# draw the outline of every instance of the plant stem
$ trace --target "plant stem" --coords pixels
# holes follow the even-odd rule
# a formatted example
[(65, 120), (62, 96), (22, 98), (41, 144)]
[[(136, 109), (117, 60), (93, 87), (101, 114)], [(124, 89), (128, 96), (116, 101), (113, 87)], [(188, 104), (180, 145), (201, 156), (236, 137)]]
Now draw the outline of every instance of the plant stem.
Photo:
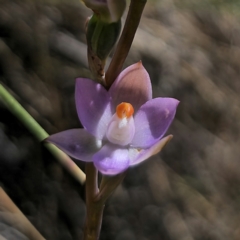
[(117, 45), (116, 50), (113, 56), (112, 60), (106, 73), (105, 78), (107, 88), (109, 88), (115, 80), (121, 71), (126, 58), (130, 49), (133, 40), (140, 21), (143, 10), (147, 0), (131, 0), (129, 11), (127, 17), (122, 34)]
[[(2, 101), (6, 106), (24, 125), (36, 138), (37, 140), (42, 141), (50, 135), (35, 121), (35, 120), (17, 101), (3, 86), (4, 85), (0, 84), (0, 98)], [(48, 149), (64, 166), (75, 178), (77, 180), (78, 180), (82, 185), (85, 181), (86, 176), (85, 175), (77, 165), (63, 152), (55, 146), (51, 144), (47, 143), (46, 146)]]
[[(103, 180), (100, 193), (98, 187), (98, 173), (96, 169), (92, 163), (86, 163), (86, 196), (87, 216), (85, 224), (84, 235), (84, 240), (98, 240), (99, 238), (101, 227), (102, 222), (102, 218), (105, 202), (110, 195), (116, 187), (120, 184), (126, 174), (124, 173), (112, 178), (104, 177), (103, 175)], [(130, 49), (135, 33), (139, 24), (142, 13), (147, 0), (131, 0), (130, 8), (128, 14), (123, 31), (117, 46), (116, 50), (109, 67), (105, 77), (106, 83), (106, 88), (109, 88), (112, 84), (121, 71), (122, 67)]]
[(97, 201), (101, 201), (105, 202), (111, 195), (113, 192), (123, 180), (125, 178), (127, 171), (126, 171), (114, 176), (102, 176), (101, 184), (100, 186), (100, 190), (98, 194), (96, 199)]
[(85, 224), (84, 236), (84, 240), (98, 240), (99, 238), (102, 223), (102, 219), (105, 203), (108, 198), (122, 181), (127, 173), (124, 172), (115, 176), (107, 177), (109, 176), (102, 176), (101, 186), (99, 191), (98, 186), (98, 173), (96, 169), (92, 163), (86, 163), (86, 198), (87, 214), (87, 218)]
[(87, 215), (84, 232), (84, 240), (95, 240), (99, 239), (100, 232), (102, 223), (102, 217), (104, 208), (104, 204), (105, 205), (103, 201), (95, 201), (97, 195), (99, 191), (98, 186), (98, 172), (94, 166), (93, 163), (86, 163), (86, 197)]

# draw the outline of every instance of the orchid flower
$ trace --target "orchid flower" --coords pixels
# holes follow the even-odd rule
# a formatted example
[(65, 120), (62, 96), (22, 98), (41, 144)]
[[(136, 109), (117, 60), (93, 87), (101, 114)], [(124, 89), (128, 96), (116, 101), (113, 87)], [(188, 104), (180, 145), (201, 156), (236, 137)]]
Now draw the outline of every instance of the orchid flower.
[(179, 101), (173, 98), (156, 98), (152, 99), (152, 89), (150, 79), (148, 74), (141, 62), (139, 62), (130, 66), (122, 71), (108, 91), (100, 84), (89, 79), (79, 78), (76, 81), (75, 97), (77, 112), (84, 129), (73, 129), (61, 132), (50, 136), (46, 141), (53, 143), (72, 157), (87, 162), (93, 162), (96, 168), (104, 175), (115, 175), (124, 171), (130, 166), (138, 164), (159, 152), (172, 136), (162, 138), (166, 132), (174, 118)]

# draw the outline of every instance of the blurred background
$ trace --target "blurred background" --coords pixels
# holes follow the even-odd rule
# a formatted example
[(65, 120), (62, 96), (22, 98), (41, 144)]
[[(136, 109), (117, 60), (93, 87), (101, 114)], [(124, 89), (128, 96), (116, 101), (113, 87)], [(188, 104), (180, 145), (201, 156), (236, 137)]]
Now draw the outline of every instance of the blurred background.
[[(172, 0), (152, 1), (148, 0), (147, 4), (130, 52), (124, 67), (141, 60), (149, 73), (152, 81), (154, 97), (164, 96), (177, 98), (180, 102), (176, 117), (168, 132), (175, 136), (162, 152), (139, 166), (128, 170), (126, 178), (106, 204), (100, 240), (240, 240), (240, 72), (240, 2), (236, 0)], [(86, 44), (84, 29), (85, 19), (92, 14), (81, 2), (74, 0), (20, 0), (0, 0), (0, 81), (49, 134), (81, 126), (76, 113), (74, 99), (75, 77), (91, 77), (87, 67)], [(81, 240), (85, 216), (84, 195), (84, 187), (74, 180), (40, 143), (34, 138), (0, 101), (0, 184), (16, 204), (47, 240)], [(26, 239), (18, 237), (14, 238), (7, 230), (7, 225), (0, 213), (0, 233), (7, 239)], [(84, 164), (76, 160), (75, 162), (84, 170)]]

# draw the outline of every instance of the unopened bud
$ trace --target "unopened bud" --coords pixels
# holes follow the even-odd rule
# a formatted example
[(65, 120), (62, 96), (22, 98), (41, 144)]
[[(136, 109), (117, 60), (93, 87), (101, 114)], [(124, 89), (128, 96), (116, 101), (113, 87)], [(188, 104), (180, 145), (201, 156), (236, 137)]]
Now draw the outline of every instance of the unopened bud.
[[(87, 30), (86, 34), (88, 47), (88, 59), (90, 68), (93, 73), (97, 76), (103, 77), (104, 73), (104, 68), (106, 60), (106, 59), (110, 53), (114, 46), (118, 38), (119, 34), (121, 30), (121, 20), (120, 20), (116, 22), (109, 23), (102, 21), (95, 13), (88, 22), (87, 26)], [(99, 79), (99, 77), (96, 78)]]

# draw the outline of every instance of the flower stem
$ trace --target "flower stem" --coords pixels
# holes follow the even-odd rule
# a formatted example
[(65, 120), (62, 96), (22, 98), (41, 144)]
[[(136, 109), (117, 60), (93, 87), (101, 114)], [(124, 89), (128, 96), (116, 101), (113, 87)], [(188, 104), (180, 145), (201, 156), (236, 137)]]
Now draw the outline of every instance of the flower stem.
[(105, 204), (103, 201), (95, 201), (97, 195), (99, 191), (98, 186), (98, 172), (94, 166), (93, 163), (86, 163), (86, 197), (87, 215), (84, 232), (84, 240), (95, 240), (99, 239), (102, 221), (102, 217)]
[(117, 45), (116, 50), (113, 56), (112, 60), (106, 73), (105, 78), (107, 88), (109, 88), (117, 77), (121, 71), (126, 58), (130, 49), (133, 40), (140, 21), (143, 10), (147, 1), (148, 0), (131, 0), (129, 11), (127, 17), (122, 34)]
[(85, 224), (84, 235), (84, 240), (97, 240), (99, 239), (102, 222), (103, 210), (104, 210), (105, 202), (117, 187), (121, 183), (125, 176), (127, 172), (124, 172), (115, 176), (110, 177), (106, 176), (102, 176), (100, 191), (98, 187), (98, 172), (95, 167), (93, 163), (86, 163), (86, 196), (87, 216)]
[[(84, 240), (98, 240), (99, 238), (101, 228), (103, 211), (104, 210), (105, 202), (112, 193), (116, 187), (120, 184), (126, 174), (124, 173), (111, 178), (105, 177), (103, 175), (102, 183), (100, 189), (100, 193), (98, 187), (98, 173), (96, 169), (92, 163), (86, 163), (86, 196), (87, 216), (85, 224), (84, 235)], [(105, 77), (106, 84), (106, 88), (109, 88), (112, 84), (121, 71), (122, 67), (130, 49), (135, 33), (139, 24), (142, 13), (147, 0), (131, 0), (130, 8), (128, 14), (123, 31), (117, 46), (116, 50)]]
[[(35, 121), (35, 120), (17, 101), (3, 86), (4, 85), (0, 84), (0, 98), (2, 101), (6, 106), (24, 125), (39, 141), (42, 141), (50, 135)], [(82, 184), (85, 182), (85, 175), (77, 165), (63, 152), (55, 146), (51, 144), (47, 143), (46, 146), (51, 153), (59, 160), (59, 162), (63, 164), (64, 166), (75, 178), (77, 180)]]
[(102, 176), (102, 178), (100, 186), (100, 190), (98, 194), (96, 199), (97, 201), (101, 201), (105, 202), (111, 195), (115, 189), (119, 186), (125, 177), (127, 172), (128, 171), (126, 171), (114, 176)]

